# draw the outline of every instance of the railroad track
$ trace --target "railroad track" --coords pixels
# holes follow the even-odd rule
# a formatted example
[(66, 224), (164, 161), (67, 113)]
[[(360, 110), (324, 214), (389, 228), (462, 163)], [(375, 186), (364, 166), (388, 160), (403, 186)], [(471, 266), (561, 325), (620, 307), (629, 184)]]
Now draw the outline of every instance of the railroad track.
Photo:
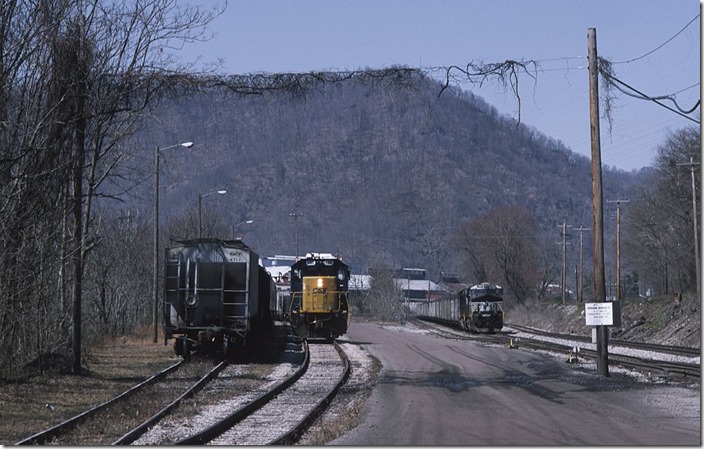
[[(613, 339), (609, 339), (609, 344), (635, 349), (640, 349), (644, 350), (688, 357), (696, 357), (701, 355), (701, 349), (697, 348), (668, 345), (663, 345), (641, 342)], [(511, 324), (507, 326), (516, 330), (538, 335), (542, 335), (547, 337), (563, 339), (586, 343), (591, 343), (591, 337), (568, 334), (562, 334), (544, 331), (520, 325)]]
[[(240, 421), (225, 432), (207, 441), (209, 444), (226, 445), (274, 445), (295, 443), (303, 433), (329, 404), (350, 375), (350, 362), (339, 346), (335, 344), (313, 344), (309, 346), (310, 358), (306, 372), (293, 384), (270, 401), (243, 414)], [(176, 443), (190, 445), (207, 443), (202, 438), (191, 438)]]
[(94, 445), (157, 444), (161, 445), (204, 444), (217, 439), (226, 441), (230, 444), (252, 444), (256, 441), (272, 444), (289, 444), (295, 442), (320, 413), (326, 408), (350, 374), (350, 362), (338, 344), (313, 345), (311, 352), (307, 342), (288, 342), (284, 352), (285, 363), (244, 364), (212, 363), (177, 363), (109, 401), (17, 443), (23, 445), (57, 444), (62, 445)]
[(160, 381), (176, 372), (184, 366), (184, 362), (181, 361), (155, 374), (144, 381), (117, 396), (82, 413), (60, 423), (46, 430), (39, 432), (16, 443), (18, 445), (39, 445), (54, 441), (70, 432), (74, 429), (80, 426), (88, 420), (93, 419), (106, 411), (121, 401), (125, 401), (136, 394), (144, 391), (150, 386)]
[[(569, 343), (559, 343), (528, 337), (514, 338), (513, 332), (501, 332), (494, 334), (479, 334), (465, 337), (458, 333), (432, 327), (432, 331), (447, 338), (462, 339), (501, 344), (507, 344), (512, 347), (519, 347), (565, 354), (568, 361), (573, 360), (576, 364), (580, 358), (596, 359), (598, 354), (594, 350)], [(678, 381), (699, 380), (701, 370), (700, 363), (661, 360), (637, 356), (618, 354), (610, 352), (608, 356), (609, 364), (615, 364), (644, 373), (650, 377), (658, 377)], [(691, 358), (700, 355), (700, 350), (693, 348), (658, 345), (644, 343), (613, 340), (610, 344), (648, 351), (658, 352)], [(591, 343), (591, 339), (587, 337), (552, 333), (517, 325), (506, 325), (511, 328), (527, 333), (572, 342)], [(453, 323), (440, 322), (434, 320), (427, 320), (443, 326), (447, 326), (453, 329), (458, 329)]]

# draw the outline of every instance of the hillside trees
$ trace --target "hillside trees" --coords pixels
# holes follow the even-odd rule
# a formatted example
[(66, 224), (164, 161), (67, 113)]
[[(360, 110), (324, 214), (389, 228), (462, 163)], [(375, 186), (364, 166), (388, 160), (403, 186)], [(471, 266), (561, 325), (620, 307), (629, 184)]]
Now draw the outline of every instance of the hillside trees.
[(516, 302), (522, 303), (534, 296), (539, 273), (535, 270), (536, 252), (536, 225), (529, 211), (522, 206), (503, 206), (495, 209), (468, 222), (460, 228), (453, 238), (453, 243), (465, 257), (467, 272), (472, 274), (471, 283), (490, 282), (501, 284)]
[[(668, 294), (674, 292), (696, 291), (691, 171), (688, 167), (676, 164), (693, 160), (700, 163), (701, 151), (701, 137), (699, 127), (686, 127), (672, 133), (666, 142), (659, 146), (655, 164), (656, 172), (638, 185), (631, 194), (631, 203), (627, 209), (624, 222), (625, 228), (623, 240), (625, 253), (638, 274), (642, 288), (653, 288), (657, 293)], [(697, 199), (697, 216), (701, 216), (701, 187), (700, 170), (695, 170)]]
[(73, 349), (73, 371), (81, 372), (83, 281), (89, 251), (98, 241), (95, 224), (95, 201), (104, 194), (106, 181), (126, 173), (120, 171), (130, 156), (124, 140), (137, 129), (137, 119), (163, 89), (171, 76), (179, 72), (167, 70), (173, 62), (160, 50), (171, 45), (199, 38), (203, 27), (214, 16), (179, 6), (172, 0), (140, 0), (126, 3), (101, 1), (64, 0), (41, 2), (7, 0), (0, 10), (0, 162), (0, 209), (4, 215), (0, 227), (0, 370), (10, 377), (17, 365), (48, 352), (62, 352), (68, 343)]

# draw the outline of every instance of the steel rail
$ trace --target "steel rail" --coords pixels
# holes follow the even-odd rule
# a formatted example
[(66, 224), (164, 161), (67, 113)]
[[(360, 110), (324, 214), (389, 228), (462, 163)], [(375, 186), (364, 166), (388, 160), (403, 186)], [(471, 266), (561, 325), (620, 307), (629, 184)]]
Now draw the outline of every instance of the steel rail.
[(269, 445), (290, 445), (298, 441), (305, 431), (323, 412), (330, 404), (341, 388), (347, 381), (350, 375), (351, 367), (349, 359), (347, 355), (342, 349), (337, 342), (334, 342), (334, 346), (340, 357), (343, 364), (343, 372), (338, 381), (314, 407), (311, 411), (298, 422), (292, 429), (281, 436), (266, 444)]
[(184, 400), (192, 396), (202, 389), (205, 385), (218, 375), (229, 363), (223, 360), (199, 380), (173, 401), (151, 417), (138, 426), (133, 429), (111, 444), (114, 445), (127, 445), (135, 441), (151, 427), (167, 415)]
[[(701, 348), (688, 347), (669, 345), (665, 345), (642, 342), (613, 339), (609, 339), (609, 343), (615, 345), (632, 348), (678, 355), (689, 356), (701, 356)], [(507, 326), (525, 332), (552, 337), (584, 342), (591, 342), (591, 337), (578, 335), (554, 333), (516, 324), (507, 324)]]
[(179, 441), (172, 443), (174, 445), (203, 445), (216, 438), (233, 426), (247, 417), (263, 406), (280, 393), (286, 389), (300, 378), (305, 373), (309, 366), (310, 356), (308, 345), (304, 339), (303, 343), (304, 353), (304, 360), (296, 371), (286, 378), (281, 381), (268, 391), (263, 393), (256, 398), (236, 410), (228, 416), (205, 429)]
[[(701, 364), (675, 362), (640, 358), (621, 354), (609, 353), (609, 361), (627, 368), (645, 370), (650, 376), (654, 372), (658, 372), (664, 377), (672, 377), (700, 380)], [(563, 352), (577, 359), (581, 356), (592, 359), (596, 359), (596, 351), (580, 347), (578, 353), (574, 353), (574, 347), (567, 344), (534, 339), (527, 337), (522, 337), (511, 347), (524, 347), (537, 350), (544, 350), (552, 352)], [(487, 335), (479, 338), (464, 338), (452, 334), (449, 338), (499, 343), (511, 339), (510, 335), (502, 334)], [(551, 333), (522, 326), (506, 325), (509, 327), (520, 328), (526, 332), (546, 336), (557, 337), (569, 341), (570, 337), (580, 337), (579, 339), (571, 338), (575, 341), (582, 341), (582, 337)], [(641, 349), (660, 350), (665, 353), (667, 346), (659, 345), (654, 345), (654, 349), (648, 344), (639, 344), (632, 346)], [(424, 320), (443, 324), (434, 320)], [(588, 337), (584, 337), (585, 340), (591, 341)], [(684, 347), (673, 347), (678, 350)], [(455, 327), (451, 323), (450, 327)], [(443, 335), (438, 331), (438, 335)], [(685, 350), (694, 348), (684, 348)], [(688, 355), (692, 354), (691, 350)]]
[(115, 397), (90, 409), (64, 421), (46, 430), (39, 432), (16, 443), (16, 445), (40, 445), (68, 430), (100, 411), (117, 402), (126, 398), (147, 386), (161, 379), (182, 366), (184, 362), (183, 360), (172, 365), (150, 377), (144, 381)]

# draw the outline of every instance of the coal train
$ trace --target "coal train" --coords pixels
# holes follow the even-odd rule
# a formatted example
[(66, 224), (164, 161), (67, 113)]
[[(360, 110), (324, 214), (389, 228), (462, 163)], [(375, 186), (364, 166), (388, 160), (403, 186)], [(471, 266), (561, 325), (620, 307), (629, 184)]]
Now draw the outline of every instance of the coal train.
[(416, 312), (418, 317), (450, 325), (454, 325), (466, 331), (475, 333), (482, 332), (492, 333), (503, 328), (504, 323), (503, 296), (503, 287), (492, 283), (484, 282), (463, 289), (453, 295), (449, 295), (443, 299), (432, 301), (419, 305)]
[(259, 263), (259, 256), (240, 240), (224, 240), (209, 238), (178, 240), (170, 247), (165, 250), (165, 272), (163, 314), (163, 327), (166, 341), (175, 337), (174, 349), (176, 353), (187, 359), (193, 350), (208, 352), (221, 352), (226, 355), (234, 355), (262, 342), (273, 325), (272, 310), (276, 303), (276, 287), (271, 277)]
[(348, 298), (348, 287), (350, 276), (350, 267), (337, 257), (326, 253), (308, 253), (305, 258), (297, 261), (291, 266), (290, 279), (290, 301), (287, 316), (294, 331), (302, 338), (331, 340), (346, 333), (350, 316)]
[(484, 330), (491, 332), (502, 329), (504, 321), (503, 300), (503, 290), (501, 286), (484, 282), (460, 291), (458, 294), (459, 304), (459, 323), (461, 328), (470, 331), (478, 332)]

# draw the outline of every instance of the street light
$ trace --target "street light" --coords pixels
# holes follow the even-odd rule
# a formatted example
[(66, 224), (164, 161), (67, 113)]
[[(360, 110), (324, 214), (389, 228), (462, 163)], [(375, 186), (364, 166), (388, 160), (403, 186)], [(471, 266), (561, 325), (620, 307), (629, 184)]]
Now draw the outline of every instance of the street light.
[(199, 194), (198, 210), (199, 216), (199, 238), (202, 238), (202, 198), (215, 193), (222, 195), (227, 193), (227, 190), (223, 189), (219, 189), (221, 190), (212, 191), (204, 194)]
[(232, 238), (234, 241), (235, 237), (235, 228), (238, 226), (246, 224), (250, 224), (254, 222), (255, 221), (250, 219), (236, 224), (232, 225)]
[(153, 343), (156, 343), (158, 338), (158, 270), (159, 260), (158, 249), (159, 211), (159, 174), (160, 152), (169, 149), (181, 146), (185, 148), (189, 148), (193, 146), (193, 142), (186, 142), (173, 145), (160, 149), (157, 145), (155, 153), (155, 167), (154, 200), (154, 221), (153, 240), (154, 244), (153, 249)]
[(295, 221), (295, 242), (296, 246), (295, 253), (295, 259), (298, 260), (298, 218), (302, 217), (304, 213), (290, 213), (289, 216), (293, 217)]

